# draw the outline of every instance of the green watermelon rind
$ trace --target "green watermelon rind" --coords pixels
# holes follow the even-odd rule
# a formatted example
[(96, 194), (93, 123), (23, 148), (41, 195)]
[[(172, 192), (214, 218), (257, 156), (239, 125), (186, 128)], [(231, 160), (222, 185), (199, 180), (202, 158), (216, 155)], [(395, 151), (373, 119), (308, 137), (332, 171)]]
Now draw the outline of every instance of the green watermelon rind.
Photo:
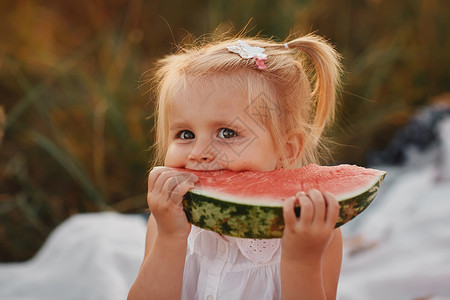
[[(183, 205), (188, 221), (193, 225), (225, 235), (242, 238), (253, 238), (260, 239), (281, 238), (282, 236), (284, 227), (283, 212), (282, 206), (264, 205), (240, 203), (232, 202), (205, 196), (201, 194), (190, 191), (183, 197)], [(385, 173), (380, 176), (378, 181), (362, 193), (346, 199), (339, 199), (340, 208), (340, 212), (336, 226), (336, 228), (348, 222), (358, 215), (367, 208), (376, 196), (385, 177)]]

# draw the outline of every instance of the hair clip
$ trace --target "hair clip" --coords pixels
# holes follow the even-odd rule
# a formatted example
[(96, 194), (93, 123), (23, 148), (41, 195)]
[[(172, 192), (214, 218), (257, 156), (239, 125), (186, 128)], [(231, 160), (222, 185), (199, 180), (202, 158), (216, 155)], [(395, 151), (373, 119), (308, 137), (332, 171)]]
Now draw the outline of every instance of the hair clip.
[(236, 41), (237, 46), (231, 46), (227, 47), (228, 51), (238, 54), (243, 58), (246, 59), (251, 59), (255, 58), (258, 69), (265, 69), (266, 67), (265, 63), (263, 62), (267, 60), (267, 55), (263, 53), (266, 49), (259, 47), (253, 47), (244, 42), (240, 40)]

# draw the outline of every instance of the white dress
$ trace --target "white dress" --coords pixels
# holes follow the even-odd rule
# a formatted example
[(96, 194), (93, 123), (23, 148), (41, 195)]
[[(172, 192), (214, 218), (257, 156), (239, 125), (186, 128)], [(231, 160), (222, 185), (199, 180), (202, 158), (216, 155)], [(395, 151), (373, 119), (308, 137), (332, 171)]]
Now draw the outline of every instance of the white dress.
[(280, 239), (267, 239), (261, 240), (245, 239), (223, 236), (216, 233), (192, 226), (191, 232), (188, 238), (188, 243), (183, 281), (182, 300), (193, 300), (197, 299), (206, 300), (236, 300), (240, 299), (247, 300), (257, 299), (262, 300), (280, 299), (280, 264), (281, 252)]

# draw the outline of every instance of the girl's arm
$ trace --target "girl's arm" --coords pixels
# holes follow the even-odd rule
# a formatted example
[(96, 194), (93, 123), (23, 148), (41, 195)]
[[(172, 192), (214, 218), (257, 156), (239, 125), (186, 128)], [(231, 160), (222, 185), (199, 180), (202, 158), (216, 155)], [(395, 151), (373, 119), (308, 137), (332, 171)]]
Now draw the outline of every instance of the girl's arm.
[[(286, 199), (284, 206), (284, 215), (286, 227), (284, 231), (282, 242), (281, 273), (282, 299), (335, 299), (342, 258), (342, 240), (340, 230), (334, 228), (339, 212), (339, 206), (333, 195), (312, 190), (307, 193), (298, 193), (296, 197)], [(301, 207), (301, 218), (296, 218), (293, 207), (298, 202)]]
[(186, 250), (186, 238), (173, 238), (159, 237), (156, 233), (157, 228), (155, 219), (150, 215), (147, 229), (146, 252), (143, 262), (137, 277), (128, 295), (128, 300), (141, 299), (180, 299), (181, 295), (182, 281)]
[(181, 203), (183, 195), (192, 187), (195, 179), (192, 174), (182, 173), (165, 168), (159, 168), (150, 173), (149, 180), (148, 204), (152, 213), (149, 219), (147, 230), (145, 252), (144, 259), (137, 277), (129, 292), (128, 299), (181, 299), (181, 294), (183, 273), (187, 244), (187, 238), (190, 228), (183, 210)]

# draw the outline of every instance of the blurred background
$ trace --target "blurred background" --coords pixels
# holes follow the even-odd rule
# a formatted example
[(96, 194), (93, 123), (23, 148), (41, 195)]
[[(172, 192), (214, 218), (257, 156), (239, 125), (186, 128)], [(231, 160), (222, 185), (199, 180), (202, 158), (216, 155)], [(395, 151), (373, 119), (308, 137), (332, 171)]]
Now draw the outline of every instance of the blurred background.
[(219, 34), (233, 28), (238, 31), (246, 26), (250, 34), (260, 34), (282, 41), (291, 33), (304, 34), (313, 31), (329, 39), (343, 56), (346, 72), (337, 123), (330, 133), (333, 143), (333, 163), (354, 163), (366, 166), (372, 152), (383, 150), (400, 127), (407, 123), (418, 110), (446, 96), (450, 89), (450, 2), (445, 0), (388, 1), (384, 0), (296, 0), (244, 0), (192, 1), (170, 0), (97, 0), (59, 1), (18, 0), (0, 1), (0, 262), (23, 261), (33, 256), (53, 229), (70, 216), (78, 213), (110, 210), (125, 213), (143, 213), (146, 208), (146, 175), (152, 155), (153, 104), (147, 86), (142, 84), (147, 70), (151, 69), (155, 60), (174, 50), (177, 43), (199, 37), (210, 32)]

